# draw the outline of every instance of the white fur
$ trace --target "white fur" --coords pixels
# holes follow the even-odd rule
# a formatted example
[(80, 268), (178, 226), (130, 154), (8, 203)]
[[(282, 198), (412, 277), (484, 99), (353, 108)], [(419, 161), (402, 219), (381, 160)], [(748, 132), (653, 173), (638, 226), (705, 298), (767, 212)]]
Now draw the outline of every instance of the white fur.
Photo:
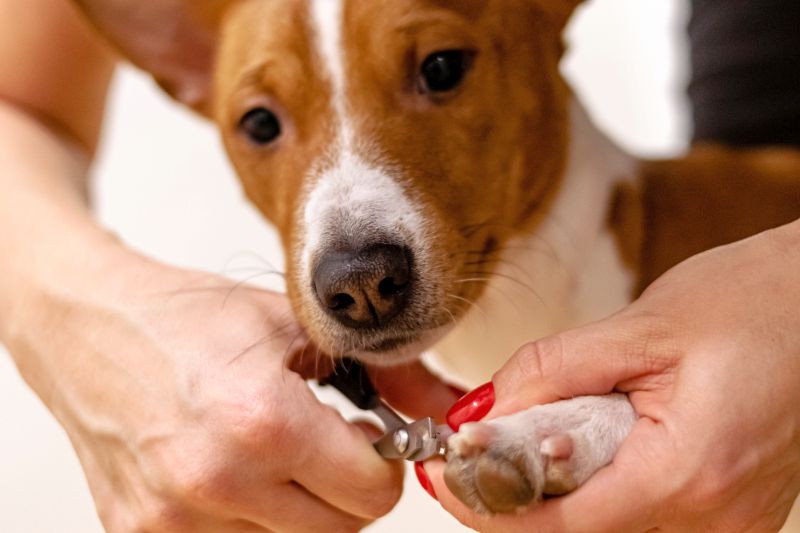
[(405, 192), (399, 181), (399, 173), (388, 164), (370, 164), (365, 160), (376, 161), (382, 159), (369, 142), (358, 139), (352, 118), (348, 112), (345, 66), (347, 60), (342, 46), (343, 0), (311, 0), (311, 11), (317, 51), (327, 69), (327, 77), (330, 83), (337, 132), (328, 149), (312, 167), (302, 218), (305, 236), (302, 240), (301, 269), (304, 276), (310, 276), (314, 257), (333, 241), (351, 237), (356, 243), (359, 235), (389, 235), (402, 238), (404, 244), (413, 250), (416, 264), (423, 270), (426, 264), (428, 241), (424, 234), (424, 218), (419, 207)]
[(498, 268), (499, 276), (493, 276), (484, 294), (450, 334), (434, 348), (445, 367), (471, 384), (484, 383), (523, 343), (609, 315), (628, 303), (634, 276), (622, 263), (616, 246), (606, 224), (613, 188), (620, 180), (631, 179), (634, 173), (634, 162), (597, 131), (579, 104), (574, 103), (571, 113), (571, 139), (568, 164), (563, 183), (549, 215), (534, 234), (516, 239), (509, 243)]
[(334, 233), (339, 237), (345, 237), (357, 240), (359, 233), (366, 235), (379, 232), (401, 238), (414, 250), (416, 256), (424, 255), (422, 251), (427, 250), (427, 242), (423, 230), (424, 224), (422, 214), (406, 195), (402, 188), (386, 169), (368, 165), (363, 159), (349, 151), (343, 151), (334, 166), (323, 171), (308, 195), (304, 210), (303, 222), (306, 232), (302, 262), (303, 271), (308, 272), (315, 253), (324, 248)]
[[(342, 45), (343, 11), (343, 0), (311, 0), (311, 12), (316, 41), (316, 48), (327, 70), (327, 74), (330, 82), (335, 114), (339, 122), (340, 132), (349, 132), (349, 128), (345, 108), (345, 60)], [(341, 136), (339, 141), (348, 144), (351, 140), (350, 135)]]
[[(477, 511), (486, 511), (477, 487), (480, 482), (477, 478), (475, 466), (482, 456), (490, 461), (505, 460), (514, 461), (517, 457), (521, 473), (533, 491), (533, 502), (538, 501), (545, 492), (546, 484), (556, 482), (560, 487), (573, 488), (582, 484), (597, 470), (611, 462), (617, 450), (636, 422), (637, 416), (626, 396), (621, 394), (611, 394), (604, 396), (586, 396), (538, 406), (507, 416), (484, 422), (463, 424), (458, 433), (448, 438), (448, 466), (451, 476), (463, 489), (458, 492), (466, 496), (467, 504)], [(572, 452), (556, 463), (550, 453), (548, 443), (554, 437), (567, 438)]]

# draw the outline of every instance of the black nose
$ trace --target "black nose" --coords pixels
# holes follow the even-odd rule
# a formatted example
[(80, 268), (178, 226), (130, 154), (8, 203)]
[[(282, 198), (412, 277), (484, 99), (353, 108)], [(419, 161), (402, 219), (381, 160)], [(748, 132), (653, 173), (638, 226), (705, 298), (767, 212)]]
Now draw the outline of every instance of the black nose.
[(316, 266), (313, 278), (315, 291), (323, 308), (341, 323), (349, 327), (382, 327), (402, 311), (408, 300), (408, 294), (411, 282), (411, 269), (408, 253), (401, 246), (381, 244), (356, 251), (330, 251), (323, 255)]

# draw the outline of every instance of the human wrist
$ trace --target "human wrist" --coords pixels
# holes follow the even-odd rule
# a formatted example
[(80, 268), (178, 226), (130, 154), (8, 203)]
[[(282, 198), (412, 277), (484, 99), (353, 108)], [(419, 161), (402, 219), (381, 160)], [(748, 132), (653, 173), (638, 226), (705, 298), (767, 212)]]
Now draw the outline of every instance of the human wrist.
[(2, 264), (5, 281), (0, 299), (0, 341), (7, 345), (13, 355), (16, 344), (25, 343), (25, 337), (43, 333), (38, 329), (53, 311), (52, 305), (53, 300), (74, 302), (77, 306), (82, 300), (103, 298), (103, 294), (112, 292), (115, 286), (124, 286), (125, 282), (123, 278), (139, 264), (147, 261), (141, 256), (127, 248), (114, 236), (93, 223), (83, 227), (68, 226), (53, 231), (54, 237), (19, 251), (17, 257)]
[[(7, 347), (20, 375), (65, 428), (75, 428), (75, 417), (79, 418), (87, 404), (84, 388), (96, 380), (109, 378), (107, 357), (114, 354), (114, 339), (119, 338), (119, 349), (126, 349), (126, 325), (136, 323), (137, 295), (144, 285), (160, 283), (160, 273), (173, 272), (170, 268), (156, 263), (128, 248), (111, 235), (98, 229), (93, 235), (73, 236), (69, 246), (53, 247), (45, 265), (33, 265), (28, 274), (19, 279), (12, 298), (4, 298), (12, 312), (0, 325), (0, 339)], [(67, 257), (63, 254), (67, 250), (73, 253)]]

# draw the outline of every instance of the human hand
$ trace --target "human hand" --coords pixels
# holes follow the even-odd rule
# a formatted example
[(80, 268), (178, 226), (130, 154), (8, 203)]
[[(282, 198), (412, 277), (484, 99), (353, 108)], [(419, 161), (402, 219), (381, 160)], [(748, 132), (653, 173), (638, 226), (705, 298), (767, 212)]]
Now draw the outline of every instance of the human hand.
[[(78, 279), (61, 280), (61, 286), (20, 307), (10, 344), (23, 374), (62, 423), (78, 453), (104, 526), (110, 531), (355, 531), (392, 509), (402, 490), (402, 464), (381, 459), (360, 427), (346, 422), (335, 410), (318, 402), (302, 377), (286, 366), (308, 343), (282, 295), (243, 286), (210, 275), (170, 268), (124, 253)], [(453, 393), (417, 365), (399, 370), (396, 379), (383, 370), (377, 383), (390, 401), (408, 379), (416, 384), (415, 401), (400, 403), (399, 408), (428, 410), (441, 414), (454, 399)]]
[(657, 528), (666, 531), (776, 531), (784, 522), (800, 489), (800, 264), (800, 223), (795, 223), (695, 256), (663, 275), (632, 305), (606, 320), (526, 345), (493, 377), (496, 400), (486, 418), (494, 418), (538, 404), (581, 395), (601, 395), (615, 390), (627, 393), (640, 419), (610, 465), (596, 473), (587, 483), (569, 495), (547, 501), (521, 515), (482, 516), (472, 513), (449, 492), (442, 479), (443, 463), (431, 460), (425, 466), (441, 504), (462, 522), (481, 531), (644, 531)]

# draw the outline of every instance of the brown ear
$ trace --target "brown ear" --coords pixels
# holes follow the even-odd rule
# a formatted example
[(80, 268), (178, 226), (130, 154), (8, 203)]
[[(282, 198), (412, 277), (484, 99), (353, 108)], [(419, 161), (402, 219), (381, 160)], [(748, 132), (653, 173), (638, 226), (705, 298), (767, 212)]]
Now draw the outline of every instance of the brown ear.
[(151, 73), (159, 84), (176, 99), (202, 112), (207, 109), (219, 21), (225, 8), (233, 0), (74, 0), (111, 43), (134, 64)]

